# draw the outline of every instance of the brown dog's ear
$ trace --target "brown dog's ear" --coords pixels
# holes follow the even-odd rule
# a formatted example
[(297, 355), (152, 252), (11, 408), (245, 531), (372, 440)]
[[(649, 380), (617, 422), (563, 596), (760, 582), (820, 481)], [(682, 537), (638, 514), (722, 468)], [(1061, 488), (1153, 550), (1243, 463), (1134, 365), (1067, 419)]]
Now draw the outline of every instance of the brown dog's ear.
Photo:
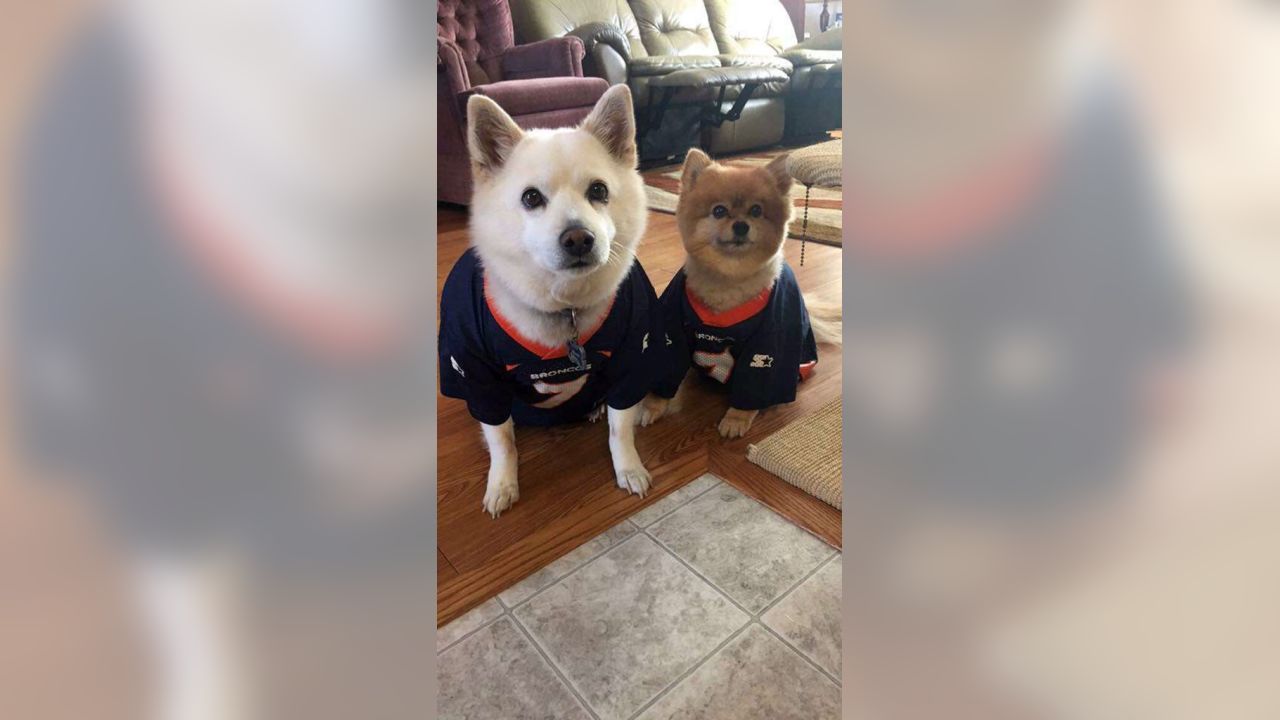
[(626, 84), (618, 84), (610, 87), (601, 97), (581, 127), (599, 140), (614, 158), (633, 169), (637, 163), (636, 132), (631, 92)]
[(510, 116), (494, 101), (484, 96), (474, 95), (469, 98), (467, 107), (468, 147), (474, 175), (478, 178), (488, 177), (497, 172), (509, 157), (516, 145), (523, 136), (523, 132)]
[(788, 172), (786, 167), (789, 154), (783, 154), (769, 162), (763, 169), (773, 182), (781, 194), (785, 195), (789, 193), (793, 182), (793, 177)]
[(702, 172), (714, 162), (705, 152), (697, 148), (691, 148), (686, 154), (682, 169), (681, 186), (682, 192), (691, 190)]

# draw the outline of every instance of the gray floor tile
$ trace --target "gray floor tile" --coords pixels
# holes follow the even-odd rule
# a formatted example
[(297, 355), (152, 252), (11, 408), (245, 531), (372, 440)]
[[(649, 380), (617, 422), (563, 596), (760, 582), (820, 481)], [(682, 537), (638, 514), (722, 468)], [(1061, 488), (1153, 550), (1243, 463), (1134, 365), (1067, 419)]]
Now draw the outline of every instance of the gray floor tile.
[(451, 720), (538, 720), (587, 719), (591, 718), (543, 658), (509, 617), (504, 617), (454, 645), (439, 656), (438, 673), (440, 693), (438, 703), (439, 718)]
[(841, 675), (841, 622), (842, 574), (841, 558), (836, 558), (827, 564), (764, 614), (760, 619), (767, 625), (828, 672), (837, 677)]
[(639, 716), (641, 720), (837, 720), (840, 716), (840, 689), (783, 643), (757, 624), (753, 624)]
[(503, 613), (503, 607), (494, 599), (490, 599), (437, 631), (436, 642), (437, 652), (442, 651), (467, 634), (496, 618)]
[(626, 719), (749, 620), (745, 614), (644, 535), (638, 535), (613, 548), (577, 572), (567, 576), (518, 608), (514, 613), (603, 720)]
[(723, 484), (681, 508), (649, 529), (650, 533), (752, 613), (760, 611), (834, 553), (833, 549), (727, 484)]
[(628, 520), (618, 524), (500, 594), (499, 599), (508, 607), (514, 607), (545, 587), (576, 569), (591, 559), (634, 534), (636, 528)]
[(641, 528), (646, 527), (677, 508), (720, 482), (714, 475), (705, 474), (691, 482), (631, 516), (631, 521)]

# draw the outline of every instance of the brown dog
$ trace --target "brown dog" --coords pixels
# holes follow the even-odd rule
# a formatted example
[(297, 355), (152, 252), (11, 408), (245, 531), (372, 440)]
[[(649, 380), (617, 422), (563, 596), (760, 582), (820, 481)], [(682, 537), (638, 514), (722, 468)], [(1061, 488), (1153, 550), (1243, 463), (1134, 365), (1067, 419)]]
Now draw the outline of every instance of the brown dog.
[(687, 256), (683, 267), (662, 295), (668, 335), (675, 360), (671, 374), (643, 403), (640, 420), (644, 426), (679, 407), (671, 401), (691, 369), (729, 388), (730, 407), (719, 424), (720, 435), (731, 438), (744, 436), (760, 409), (794, 400), (797, 383), (811, 372), (817, 361), (816, 341), (840, 343), (840, 312), (838, 307), (811, 318), (792, 272), (783, 259), (782, 248), (793, 209), (789, 193), (793, 181), (785, 170), (786, 156), (777, 158), (762, 168), (719, 164), (697, 149), (690, 151), (684, 163), (677, 218)]

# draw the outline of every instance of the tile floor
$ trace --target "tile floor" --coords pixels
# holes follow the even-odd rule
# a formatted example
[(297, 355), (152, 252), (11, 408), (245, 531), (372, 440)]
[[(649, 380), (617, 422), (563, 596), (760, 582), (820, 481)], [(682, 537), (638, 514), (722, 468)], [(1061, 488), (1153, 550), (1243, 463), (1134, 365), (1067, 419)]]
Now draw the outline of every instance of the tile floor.
[(715, 720), (820, 720), (840, 717), (840, 594), (841, 554), (713, 476), (704, 475), (443, 628), (438, 632), (440, 717), (457, 720), (557, 720), (561, 718), (597, 718), (601, 720), (688, 718)]

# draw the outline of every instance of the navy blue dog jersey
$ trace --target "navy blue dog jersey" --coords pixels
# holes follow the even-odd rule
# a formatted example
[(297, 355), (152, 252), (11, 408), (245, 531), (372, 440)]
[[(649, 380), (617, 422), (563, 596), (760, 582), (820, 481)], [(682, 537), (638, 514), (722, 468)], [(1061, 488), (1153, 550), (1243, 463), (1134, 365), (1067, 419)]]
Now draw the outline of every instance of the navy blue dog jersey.
[(710, 309), (687, 288), (684, 269), (679, 270), (661, 297), (672, 356), (670, 369), (654, 393), (664, 397), (673, 397), (691, 365), (696, 366), (703, 375), (728, 387), (731, 407), (744, 410), (757, 410), (794, 400), (798, 382), (811, 374), (817, 361), (816, 344), (802, 296), (792, 270), (785, 263), (774, 285), (737, 307), (718, 313)]
[(604, 319), (594, 328), (580, 328), (580, 342), (586, 352), (586, 369), (578, 369), (568, 357), (566, 346), (548, 347), (522, 336), (486, 296), (483, 269), (473, 249), (466, 252), (452, 268), (442, 295), (439, 346), (441, 390), (445, 396), (465, 400), (472, 416), (484, 424), (499, 425), (510, 417), (519, 425), (550, 425), (582, 420), (603, 402), (618, 410), (637, 404), (657, 384), (668, 361), (663, 328), (663, 315), (655, 292), (638, 260), (620, 286)]

